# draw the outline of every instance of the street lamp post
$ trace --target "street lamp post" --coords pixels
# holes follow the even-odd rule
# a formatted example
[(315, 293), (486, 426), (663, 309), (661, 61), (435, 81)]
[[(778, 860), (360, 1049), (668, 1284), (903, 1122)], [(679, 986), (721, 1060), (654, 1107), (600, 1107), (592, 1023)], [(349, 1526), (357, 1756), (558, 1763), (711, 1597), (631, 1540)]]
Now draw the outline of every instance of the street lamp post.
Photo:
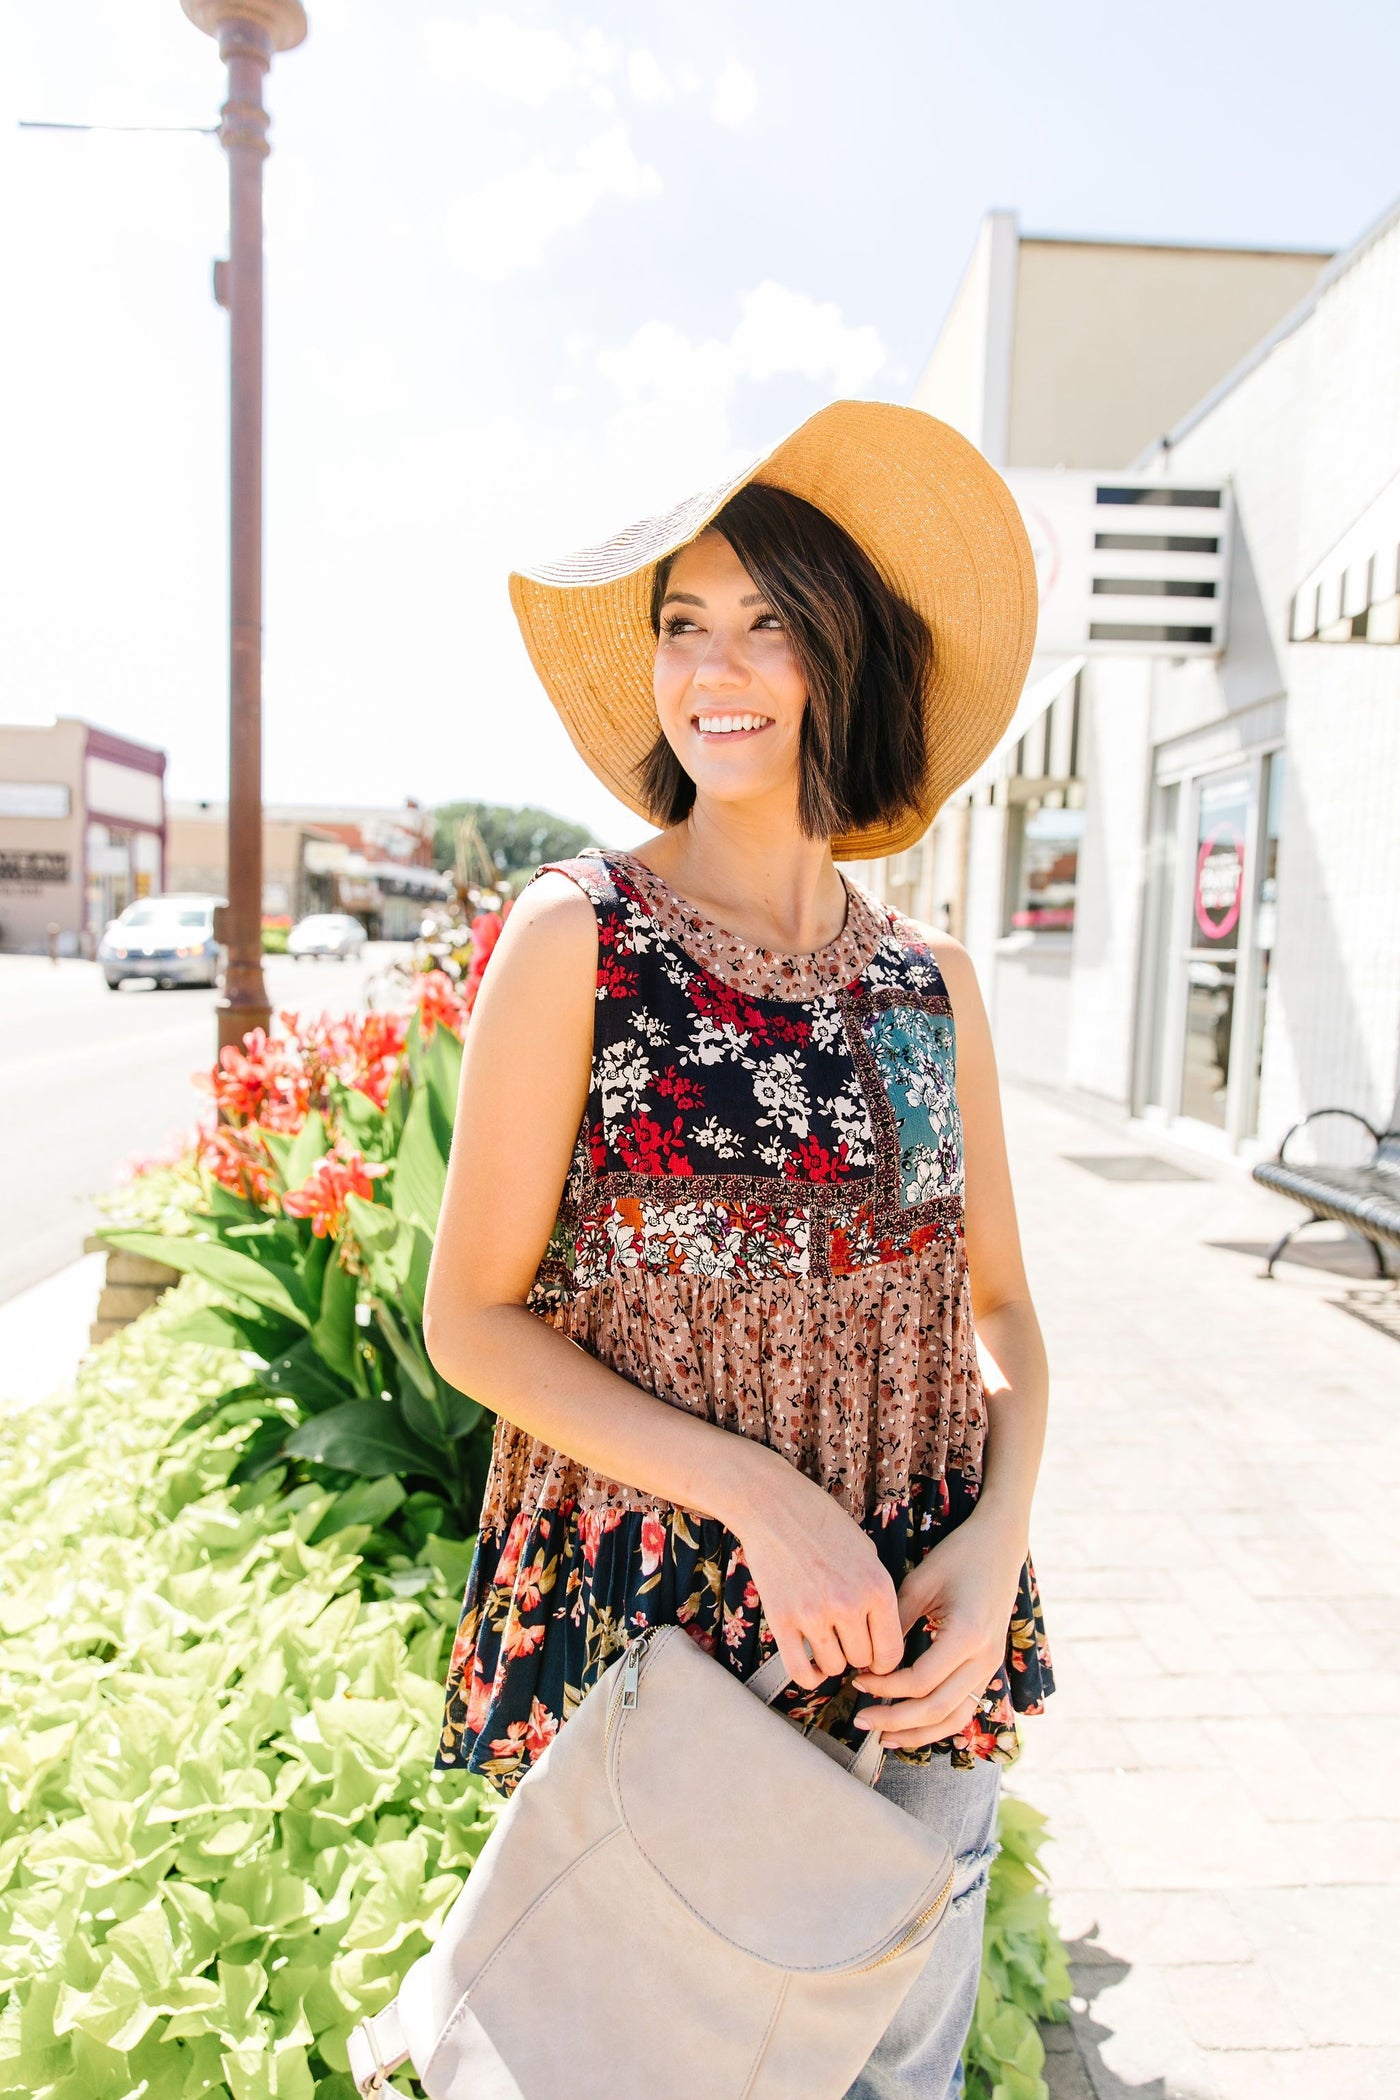
[(219, 136), (229, 158), (230, 246), (228, 263), (215, 267), (216, 296), (230, 315), (230, 650), (226, 937), (228, 956), (223, 995), (217, 1003), (219, 1048), (240, 1044), (246, 1031), (270, 1025), (270, 1009), (262, 966), (262, 674), (263, 248), (262, 193), (263, 163), (270, 150), (261, 87), (274, 53), (301, 44), (309, 26), (301, 0), (180, 0), (187, 17), (217, 41), (229, 78)]

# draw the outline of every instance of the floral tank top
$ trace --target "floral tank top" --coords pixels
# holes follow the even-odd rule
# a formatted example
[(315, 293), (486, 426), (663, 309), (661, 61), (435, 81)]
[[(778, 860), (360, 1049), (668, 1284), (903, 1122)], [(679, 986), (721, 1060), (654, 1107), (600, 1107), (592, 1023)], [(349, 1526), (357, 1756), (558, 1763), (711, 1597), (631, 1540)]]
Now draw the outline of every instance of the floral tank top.
[[(987, 1412), (976, 1361), (963, 1227), (963, 1164), (951, 1002), (935, 958), (916, 925), (850, 882), (843, 932), (811, 955), (755, 949), (697, 911), (633, 855), (592, 851), (553, 866), (589, 896), (599, 928), (591, 1087), (554, 1230), (528, 1302), (538, 1315), (656, 1399), (771, 1446), (823, 1487), (867, 1530), (895, 1584), (975, 1506)], [(499, 1418), (476, 1547), (449, 1667), (436, 1769), (471, 1769), (507, 1794), (634, 1632), (679, 1622), (718, 1661), (745, 1678), (774, 1650), (740, 1541), (720, 1523), (598, 1475)], [(944, 1743), (889, 1753), (908, 1761), (1014, 1757), (1017, 1713), (1037, 1713), (1054, 1684), (1034, 1576), (1027, 1561), (989, 1711)], [(851, 1716), (870, 1701), (836, 1679), (814, 1692), (791, 1686), (779, 1704), (792, 1717), (862, 1742)], [(926, 1622), (908, 1634), (906, 1663), (930, 1645)]]

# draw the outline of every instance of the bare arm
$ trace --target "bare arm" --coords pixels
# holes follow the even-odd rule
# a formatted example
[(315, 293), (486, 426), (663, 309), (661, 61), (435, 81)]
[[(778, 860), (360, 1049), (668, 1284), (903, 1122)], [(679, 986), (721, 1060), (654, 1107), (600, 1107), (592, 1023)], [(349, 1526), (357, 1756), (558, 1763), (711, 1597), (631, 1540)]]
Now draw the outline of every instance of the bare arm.
[(1027, 1551), (1031, 1506), (1043, 1448), (1048, 1404), (1048, 1368), (1042, 1336), (1027, 1284), (1007, 1156), (997, 1072), (988, 1019), (970, 959), (959, 944), (940, 934), (936, 949), (954, 1007), (958, 1065), (957, 1091), (964, 1132), (966, 1241), (979, 1362), (987, 1395), (989, 1426), (977, 1515), (982, 1532), (998, 1531), (1018, 1568)]
[(894, 1591), (869, 1540), (833, 1499), (775, 1452), (643, 1393), (526, 1309), (526, 1299), (552, 1228), (588, 1094), (595, 1001), (597, 934), (592, 907), (569, 878), (549, 874), (532, 885), (511, 912), (469, 1023), (444, 1199), (428, 1277), (424, 1329), (429, 1357), (445, 1378), (538, 1439), (602, 1474), (667, 1502), (717, 1518), (739, 1537), (775, 1637), (794, 1678), (809, 1687), (853, 1664), (891, 1668), (902, 1648)]
[(988, 1403), (988, 1427), (980, 1494), (974, 1512), (913, 1569), (899, 1593), (905, 1626), (929, 1614), (939, 1629), (932, 1646), (915, 1664), (881, 1679), (873, 1673), (858, 1682), (896, 1704), (860, 1715), (861, 1725), (879, 1725), (890, 1746), (911, 1747), (941, 1739), (961, 1729), (1004, 1658), (1007, 1629), (1027, 1549), (1031, 1505), (1043, 1447), (1048, 1403), (1048, 1370), (1043, 1342), (1027, 1284), (1014, 1205), (990, 1027), (969, 956), (951, 937), (925, 929), (944, 975), (953, 1005), (957, 1047), (957, 1095), (964, 1137), (966, 1241), (979, 1365)]

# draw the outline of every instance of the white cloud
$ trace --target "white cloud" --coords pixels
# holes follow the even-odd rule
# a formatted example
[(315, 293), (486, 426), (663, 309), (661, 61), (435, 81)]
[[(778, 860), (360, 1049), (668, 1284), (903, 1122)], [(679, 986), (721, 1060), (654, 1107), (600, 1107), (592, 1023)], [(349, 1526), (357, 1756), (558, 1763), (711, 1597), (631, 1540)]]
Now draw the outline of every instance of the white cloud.
[(629, 90), (637, 101), (647, 104), (667, 103), (674, 99), (676, 88), (667, 72), (652, 52), (638, 48), (630, 54), (627, 69)]
[(612, 96), (602, 83), (620, 66), (621, 50), (595, 25), (572, 38), (555, 29), (530, 26), (489, 8), (464, 21), (435, 16), (424, 28), (425, 49), (436, 81), (453, 87), (482, 90), (534, 110), (562, 94), (582, 90), (611, 104)]
[(655, 168), (637, 159), (624, 124), (617, 123), (578, 150), (569, 164), (559, 152), (537, 155), (521, 167), (494, 177), (457, 200), (445, 214), (445, 236), (449, 253), (468, 273), (484, 281), (497, 282), (539, 263), (552, 236), (580, 224), (598, 204), (610, 197), (629, 202), (660, 193), (662, 181)]
[[(836, 304), (818, 301), (769, 280), (742, 296), (738, 321), (727, 339), (692, 340), (673, 324), (655, 319), (642, 325), (623, 344), (591, 352), (591, 363), (616, 389), (618, 404), (607, 425), (605, 450), (612, 470), (607, 492), (595, 487), (593, 497), (615, 498), (614, 525), (651, 508), (664, 508), (691, 489), (716, 484), (744, 463), (748, 455), (735, 445), (729, 422), (738, 387), (787, 374), (827, 384), (835, 396), (865, 387), (885, 363), (885, 348), (875, 327), (846, 324)], [(586, 526), (610, 527), (594, 507)], [(580, 363), (589, 357), (588, 347), (580, 345)]]
[(704, 86), (704, 78), (691, 64), (684, 62), (669, 71), (649, 49), (635, 49), (629, 56), (627, 68), (628, 85), (634, 99), (645, 104), (662, 104), (671, 102), (679, 95), (693, 94)]
[(813, 379), (829, 377), (838, 393), (854, 392), (867, 385), (885, 362), (886, 352), (878, 332), (872, 325), (847, 325), (836, 303), (818, 301), (768, 280), (741, 300), (741, 319), (731, 338), (731, 352), (742, 376), (760, 381), (788, 371)]
[(754, 113), (758, 100), (758, 84), (752, 72), (735, 57), (730, 56), (716, 81), (709, 112), (714, 121), (727, 128), (735, 128), (746, 122)]

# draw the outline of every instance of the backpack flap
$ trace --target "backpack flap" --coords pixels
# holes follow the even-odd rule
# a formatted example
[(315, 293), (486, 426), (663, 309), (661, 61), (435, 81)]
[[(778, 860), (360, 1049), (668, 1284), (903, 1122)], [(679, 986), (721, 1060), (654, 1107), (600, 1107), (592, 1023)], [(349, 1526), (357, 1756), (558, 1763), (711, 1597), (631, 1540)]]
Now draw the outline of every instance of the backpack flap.
[(606, 1749), (611, 1793), (634, 1847), (675, 1896), (713, 1932), (755, 1959), (782, 1970), (834, 1974), (870, 1966), (924, 1930), (947, 1900), (953, 1873), (952, 1854), (943, 1839), (854, 1777), (711, 1658), (681, 1628), (666, 1628), (648, 1640), (632, 1706), (615, 1695)]

